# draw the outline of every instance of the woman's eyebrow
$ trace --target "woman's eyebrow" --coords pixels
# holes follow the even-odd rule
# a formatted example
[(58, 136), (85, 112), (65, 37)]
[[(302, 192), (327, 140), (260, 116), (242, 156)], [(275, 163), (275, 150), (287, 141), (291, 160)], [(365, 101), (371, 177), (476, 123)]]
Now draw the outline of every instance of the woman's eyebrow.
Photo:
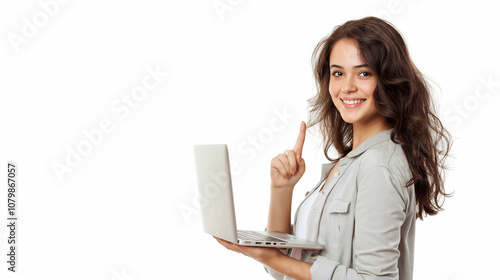
[[(366, 67), (370, 67), (366, 64), (360, 64), (362, 65), (357, 65), (353, 67), (353, 69)], [(335, 64), (332, 64), (330, 67), (330, 69), (335, 67), (336, 68), (344, 69), (343, 67)]]

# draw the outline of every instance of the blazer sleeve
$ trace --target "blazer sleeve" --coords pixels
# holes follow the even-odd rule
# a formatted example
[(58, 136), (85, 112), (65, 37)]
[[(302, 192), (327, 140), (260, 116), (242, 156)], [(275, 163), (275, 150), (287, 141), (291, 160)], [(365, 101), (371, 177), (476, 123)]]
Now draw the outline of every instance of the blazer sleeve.
[(403, 192), (404, 186), (401, 181), (394, 177), (386, 166), (376, 165), (358, 177), (356, 205), (354, 214), (355, 222), (353, 241), (353, 268), (349, 268), (336, 261), (319, 255), (311, 267), (312, 279), (358, 280), (381, 279), (388, 280), (392, 279), (399, 280), (398, 266), (400, 235), (400, 230), (406, 218), (405, 207), (407, 199)]

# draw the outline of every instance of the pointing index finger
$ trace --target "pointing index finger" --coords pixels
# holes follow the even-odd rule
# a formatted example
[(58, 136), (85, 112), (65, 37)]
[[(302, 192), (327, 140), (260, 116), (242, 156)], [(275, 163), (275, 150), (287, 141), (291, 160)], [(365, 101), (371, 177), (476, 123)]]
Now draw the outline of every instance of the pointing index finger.
[(302, 156), (302, 151), (305, 140), (306, 132), (306, 125), (304, 121), (301, 122), (300, 130), (295, 146), (293, 150), (297, 155), (300, 159)]

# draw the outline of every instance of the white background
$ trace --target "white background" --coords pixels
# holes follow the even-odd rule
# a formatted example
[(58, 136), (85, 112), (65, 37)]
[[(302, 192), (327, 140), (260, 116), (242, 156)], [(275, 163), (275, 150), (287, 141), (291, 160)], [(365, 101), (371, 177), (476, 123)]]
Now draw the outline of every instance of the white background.
[[(353, 1), (153, 1), (72, 1), (50, 6), (50, 16), (40, 1), (0, 1), (0, 76), (1, 176), (3, 185), (0, 192), (0, 279), (264, 279), (268, 277), (259, 263), (226, 250), (202, 231), (197, 201), (192, 145), (202, 143), (228, 143), (232, 162), (239, 164), (233, 177), (238, 226), (243, 229), (262, 229), (266, 226), (269, 188), (269, 163), (272, 157), (293, 146), (301, 120), (307, 120), (307, 100), (315, 94), (310, 59), (314, 46), (336, 26), (348, 20), (374, 15), (390, 20), (406, 38), (414, 62), (424, 74), (436, 84), (436, 97), (442, 119), (455, 138), (446, 187), (456, 194), (444, 204), (445, 212), (417, 223), (414, 279), (499, 279), (500, 251), (499, 162), (499, 11), (494, 1), (441, 1), (407, 0)], [(7, 272), (7, 184), (7, 161), (18, 163), (18, 230), (17, 273)], [(320, 138), (308, 130), (304, 153), (308, 170), (296, 188), (293, 208), (297, 206), (306, 191), (317, 183), (324, 158)], [(77, 147), (88, 144), (83, 131), (94, 131), (107, 119), (114, 128), (86, 150), (86, 154), (58, 179), (54, 164), (67, 164), (66, 159)], [(170, 73), (160, 78), (155, 89), (147, 92), (125, 116), (122, 97), (130, 97), (149, 75), (147, 68)]]

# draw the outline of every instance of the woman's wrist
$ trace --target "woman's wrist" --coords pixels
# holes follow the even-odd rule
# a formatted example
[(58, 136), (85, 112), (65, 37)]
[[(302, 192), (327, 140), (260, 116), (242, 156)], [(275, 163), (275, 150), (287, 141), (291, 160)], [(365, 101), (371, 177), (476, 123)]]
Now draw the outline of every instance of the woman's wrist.
[(280, 195), (280, 196), (284, 195), (287, 196), (293, 194), (293, 191), (294, 187), (276, 187), (272, 185), (271, 186), (271, 194)]
[(291, 233), (291, 215), (292, 193), (293, 192), (281, 189), (271, 189), (270, 205), (269, 210), (268, 223), (267, 230), (274, 232)]

